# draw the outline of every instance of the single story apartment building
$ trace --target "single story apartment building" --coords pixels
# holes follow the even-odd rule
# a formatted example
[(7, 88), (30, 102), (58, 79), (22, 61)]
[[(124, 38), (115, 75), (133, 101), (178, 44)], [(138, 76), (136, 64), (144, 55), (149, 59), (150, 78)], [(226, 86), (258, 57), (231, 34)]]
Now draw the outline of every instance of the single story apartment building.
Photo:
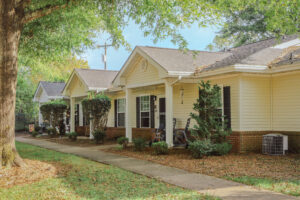
[[(74, 70), (63, 91), (63, 95), (69, 96), (71, 104), (71, 130), (75, 130), (76, 120), (75, 111), (77, 107), (81, 107), (80, 102), (90, 91), (103, 92), (111, 98), (112, 104), (107, 125), (109, 134), (124, 135), (131, 141), (135, 137), (150, 137), (155, 129), (164, 124), (166, 131), (166, 141), (169, 146), (173, 146), (173, 118), (177, 119), (175, 129), (183, 129), (198, 97), (198, 84), (200, 80), (210, 80), (212, 84), (218, 84), (222, 89), (223, 113), (226, 117), (233, 132), (230, 138), (234, 151), (238, 152), (257, 151), (261, 149), (262, 135), (269, 133), (283, 133), (289, 136), (289, 148), (300, 148), (300, 41), (297, 34), (280, 39), (271, 39), (249, 44), (219, 52), (193, 51), (182, 52), (181, 50), (164, 48), (137, 46), (133, 51), (119, 72), (111, 71), (80, 69)], [(191, 126), (195, 123), (191, 120)], [(82, 125), (79, 120), (78, 125)]]
[(65, 83), (63, 82), (56, 82), (40, 81), (34, 95), (33, 101), (38, 103), (39, 105), (39, 115), (38, 122), (39, 126), (42, 126), (44, 122), (42, 115), (40, 111), (40, 107), (45, 103), (58, 99), (63, 99), (67, 100), (69, 98), (67, 97), (62, 95), (62, 90), (64, 89), (65, 85)]

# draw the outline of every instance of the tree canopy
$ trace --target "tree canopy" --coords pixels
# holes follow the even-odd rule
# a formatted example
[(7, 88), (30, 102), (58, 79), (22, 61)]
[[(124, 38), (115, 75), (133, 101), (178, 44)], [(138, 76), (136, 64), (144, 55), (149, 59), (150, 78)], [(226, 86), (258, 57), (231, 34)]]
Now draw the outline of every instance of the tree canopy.
[(299, 33), (300, 29), (300, 0), (292, 0), (288, 1), (284, 0), (272, 0), (268, 1), (254, 0), (217, 0), (212, 2), (219, 10), (224, 22), (221, 25), (221, 30), (215, 38), (214, 45), (210, 45), (207, 47), (211, 49), (213, 48), (220, 49), (226, 47), (234, 47), (272, 37), (280, 38), (280, 36)]

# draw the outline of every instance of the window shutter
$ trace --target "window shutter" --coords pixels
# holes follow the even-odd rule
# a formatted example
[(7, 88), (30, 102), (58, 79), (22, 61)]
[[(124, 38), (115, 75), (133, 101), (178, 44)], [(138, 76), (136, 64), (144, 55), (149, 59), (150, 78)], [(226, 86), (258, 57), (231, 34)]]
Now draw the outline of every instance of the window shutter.
[(140, 97), (136, 97), (136, 128), (140, 128)]
[(154, 128), (155, 126), (155, 102), (156, 96), (152, 95), (150, 97), (150, 120), (151, 128)]
[(225, 118), (226, 124), (228, 129), (229, 128), (230, 130), (231, 126), (231, 97), (230, 86), (227, 86), (223, 88), (223, 106)]
[(117, 126), (117, 116), (118, 118), (117, 113), (117, 99), (115, 99), (114, 102), (114, 124), (116, 128)]

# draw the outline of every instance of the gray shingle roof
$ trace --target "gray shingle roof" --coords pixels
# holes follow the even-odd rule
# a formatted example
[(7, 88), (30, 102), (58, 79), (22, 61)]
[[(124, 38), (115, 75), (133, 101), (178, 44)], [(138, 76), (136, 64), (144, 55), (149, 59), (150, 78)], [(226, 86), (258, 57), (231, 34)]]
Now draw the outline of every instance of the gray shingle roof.
[(118, 72), (119, 71), (105, 70), (87, 69), (74, 69), (76, 70), (78, 74), (87, 86), (89, 88), (109, 88), (111, 85), (111, 83), (114, 78)]
[(62, 96), (62, 90), (64, 89), (65, 85), (65, 83), (63, 82), (54, 82), (40, 81), (40, 83), (44, 89), (47, 95), (50, 96)]
[(209, 71), (236, 64), (245, 64), (254, 65), (252, 64), (261, 65), (268, 65), (284, 53), (285, 49), (271, 48), (279, 43), (287, 42), (295, 39), (299, 37), (299, 35), (290, 35), (280, 40), (273, 38), (253, 43), (230, 49), (227, 52), (231, 54), (222, 60), (204, 68), (199, 67), (198, 71)]
[(156, 62), (163, 67), (166, 71), (189, 72), (193, 73), (197, 67), (210, 65), (223, 59), (231, 55), (231, 53), (225, 52), (219, 52), (197, 51), (191, 51), (183, 52), (182, 50), (176, 49), (164, 48), (144, 46), (138, 46), (141, 50), (149, 56)]

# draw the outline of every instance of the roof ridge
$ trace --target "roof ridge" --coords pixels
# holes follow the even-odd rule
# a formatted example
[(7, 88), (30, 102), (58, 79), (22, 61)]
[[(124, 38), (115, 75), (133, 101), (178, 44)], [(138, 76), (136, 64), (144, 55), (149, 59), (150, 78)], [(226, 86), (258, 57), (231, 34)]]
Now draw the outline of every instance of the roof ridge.
[(66, 83), (63, 81), (41, 81), (39, 82), (50, 83)]
[(84, 70), (93, 71), (91, 70), (96, 71), (104, 71), (113, 72), (117, 72), (120, 70), (112, 70), (98, 69), (93, 69), (79, 68), (75, 68), (75, 70)]
[[(230, 51), (232, 49), (236, 49), (242, 47), (244, 47), (248, 45), (256, 44), (262, 42), (264, 42), (272, 40), (277, 39), (276, 37), (271, 37), (261, 40), (259, 40), (255, 42), (251, 42), (246, 44), (241, 45), (241, 46), (229, 48), (228, 50)], [(293, 34), (291, 35), (285, 35), (280, 37), (279, 39), (283, 40), (287, 40), (287, 41), (295, 39), (293, 37), (297, 36), (297, 34)], [(290, 37), (292, 38), (289, 38)]]
[[(136, 46), (139, 47), (153, 48), (156, 49), (165, 49), (179, 51), (180, 49), (175, 48), (163, 47), (149, 46), (145, 45), (147, 46)], [(214, 53), (219, 53), (221, 54), (226, 52), (216, 51), (211, 51), (197, 50), (187, 49), (187, 51), (192, 52), (192, 51), (199, 52)]]

